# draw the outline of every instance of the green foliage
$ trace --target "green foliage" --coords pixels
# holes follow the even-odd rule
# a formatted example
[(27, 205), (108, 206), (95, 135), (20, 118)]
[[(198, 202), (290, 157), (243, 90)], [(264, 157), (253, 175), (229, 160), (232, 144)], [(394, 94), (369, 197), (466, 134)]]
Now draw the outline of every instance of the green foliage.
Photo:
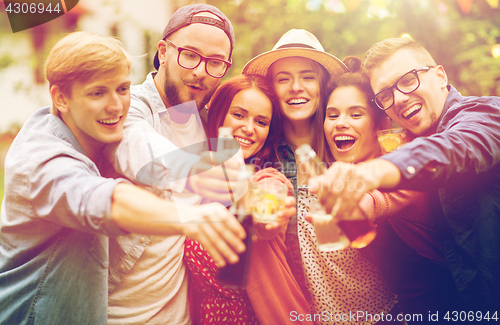
[(8, 54), (2, 54), (0, 57), (0, 70), (7, 68), (9, 66), (14, 63), (14, 59)]
[[(499, 95), (500, 59), (494, 59), (490, 52), (491, 44), (500, 43), (500, 18), (499, 9), (493, 9), (483, 0), (474, 0), (470, 14), (466, 15), (462, 14), (456, 0), (362, 0), (355, 10), (336, 13), (327, 10), (329, 0), (252, 0), (210, 0), (206, 2), (221, 9), (233, 23), (236, 35), (236, 43), (233, 59), (233, 67), (225, 78), (229, 78), (240, 73), (245, 63), (258, 54), (271, 50), (280, 37), (287, 31), (293, 28), (303, 28), (315, 34), (322, 44), (326, 51), (342, 59), (349, 55), (361, 56), (375, 43), (386, 38), (399, 37), (406, 33), (429, 50), (438, 64), (443, 65), (447, 71), (450, 82), (465, 95)], [(323, 3), (315, 10), (308, 9), (308, 2)]]

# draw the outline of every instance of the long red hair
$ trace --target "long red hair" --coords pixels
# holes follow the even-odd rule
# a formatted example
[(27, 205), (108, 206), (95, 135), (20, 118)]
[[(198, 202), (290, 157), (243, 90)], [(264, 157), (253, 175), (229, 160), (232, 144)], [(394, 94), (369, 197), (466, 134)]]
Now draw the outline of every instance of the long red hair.
[(278, 157), (277, 147), (281, 139), (282, 129), (280, 103), (272, 85), (265, 77), (258, 75), (245, 74), (236, 76), (228, 80), (216, 90), (208, 106), (208, 119), (207, 134), (210, 139), (218, 137), (218, 128), (222, 126), (234, 97), (239, 92), (246, 89), (256, 88), (262, 92), (272, 102), (272, 116), (268, 136), (261, 150), (253, 156), (246, 159), (246, 163), (251, 163), (257, 167), (268, 166), (275, 166), (279, 160)]

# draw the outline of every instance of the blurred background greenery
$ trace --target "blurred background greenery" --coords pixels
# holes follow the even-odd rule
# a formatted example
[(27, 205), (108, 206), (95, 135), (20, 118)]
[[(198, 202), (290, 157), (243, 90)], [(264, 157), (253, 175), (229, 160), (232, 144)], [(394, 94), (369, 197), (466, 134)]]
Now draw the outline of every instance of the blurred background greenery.
[[(451, 83), (464, 95), (500, 95), (500, 27), (499, 0), (210, 0), (204, 1), (166, 0), (172, 12), (182, 5), (204, 2), (218, 7), (226, 14), (233, 24), (236, 36), (236, 43), (233, 55), (233, 65), (224, 79), (239, 74), (247, 61), (262, 52), (269, 51), (284, 33), (293, 28), (305, 29), (315, 34), (327, 51), (341, 59), (349, 55), (361, 56), (376, 42), (386, 38), (408, 35), (427, 48), (438, 63), (444, 66)], [(36, 66), (38, 82), (44, 82), (39, 62), (43, 62), (51, 46), (63, 33), (85, 28), (80, 16), (89, 16), (101, 6), (113, 6), (116, 15), (109, 18), (119, 22), (123, 6), (132, 4), (124, 0), (81, 0), (78, 5), (83, 7), (72, 16), (66, 15), (53, 21), (67, 17), (65, 23), (57, 25), (57, 33), (46, 32), (48, 40), (44, 43), (39, 41), (43, 31), (33, 29), (31, 35), (34, 51), (30, 65)], [(162, 30), (143, 29), (147, 55), (143, 55), (142, 71), (132, 79), (137, 84), (145, 78), (148, 71), (153, 70), (151, 59)], [(0, 137), (0, 199), (3, 195), (3, 158), (10, 142), (20, 126), (15, 125)], [(0, 71), (16, 63), (17, 57), (6, 51), (6, 47), (0, 45)], [(124, 39), (128, 36), (127, 29), (118, 23), (111, 27), (108, 33)], [(0, 32), (11, 33), (9, 23), (4, 19), (5, 12), (0, 12)], [(160, 0), (147, 0), (143, 6), (152, 6)], [(24, 86), (29, 91), (33, 92), (32, 88)]]
[(235, 25), (236, 45), (234, 56), (234, 68), (230, 71), (231, 76), (239, 73), (246, 62), (262, 52), (271, 50), (282, 34), (293, 28), (303, 28), (315, 34), (327, 51), (341, 59), (349, 55), (361, 56), (375, 43), (385, 38), (398, 37), (407, 34), (428, 49), (438, 63), (444, 66), (449, 76), (451, 83), (465, 95), (500, 95), (500, 53), (496, 52), (500, 46), (500, 17), (497, 0), (319, 0), (241, 0), (237, 1), (211, 0), (207, 2), (220, 8)]

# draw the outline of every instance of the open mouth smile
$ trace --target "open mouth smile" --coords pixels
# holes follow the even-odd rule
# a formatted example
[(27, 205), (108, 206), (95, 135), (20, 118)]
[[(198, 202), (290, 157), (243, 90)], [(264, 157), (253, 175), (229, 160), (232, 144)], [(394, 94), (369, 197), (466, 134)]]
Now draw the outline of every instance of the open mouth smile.
[(115, 125), (120, 121), (121, 117), (117, 117), (115, 118), (99, 120), (97, 122), (104, 125), (111, 126)]
[(414, 116), (421, 110), (422, 106), (421, 104), (418, 104), (411, 107), (411, 108), (402, 113), (402, 117), (405, 119), (409, 119)]
[(243, 145), (248, 146), (254, 143), (255, 142), (248, 139), (242, 138), (241, 138), (237, 136), (234, 136), (234, 139)]
[(301, 105), (305, 104), (311, 100), (304, 98), (294, 98), (289, 100), (286, 103), (289, 105)]
[(346, 151), (350, 150), (356, 141), (357, 139), (351, 136), (347, 135), (339, 135), (334, 137), (334, 141), (337, 148), (340, 152)]

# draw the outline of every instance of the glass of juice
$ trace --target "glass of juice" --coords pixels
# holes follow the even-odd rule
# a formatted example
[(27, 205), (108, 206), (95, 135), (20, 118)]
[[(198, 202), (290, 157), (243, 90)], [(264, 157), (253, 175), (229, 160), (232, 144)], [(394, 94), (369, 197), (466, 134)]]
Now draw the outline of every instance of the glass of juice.
[(371, 243), (376, 236), (376, 232), (375, 227), (373, 224), (359, 208), (356, 208), (350, 216), (344, 216), (338, 220), (338, 225), (347, 237), (351, 242), (351, 246), (355, 248), (361, 248), (365, 247), (370, 243)]
[(279, 181), (268, 181), (256, 186), (252, 189), (250, 207), (254, 221), (261, 223), (269, 223), (278, 221), (277, 212), (285, 207), (285, 202), (288, 190), (285, 184)]
[(318, 201), (312, 201), (309, 206), (309, 212), (315, 232), (317, 244), (320, 251), (333, 251), (343, 249), (349, 246), (350, 242), (338, 225), (337, 222), (331, 214), (326, 214), (324, 209)]
[(409, 141), (409, 137), (407, 131), (402, 128), (393, 128), (387, 129), (377, 131), (378, 140), (382, 149), (383, 154), (391, 152), (399, 148)]

